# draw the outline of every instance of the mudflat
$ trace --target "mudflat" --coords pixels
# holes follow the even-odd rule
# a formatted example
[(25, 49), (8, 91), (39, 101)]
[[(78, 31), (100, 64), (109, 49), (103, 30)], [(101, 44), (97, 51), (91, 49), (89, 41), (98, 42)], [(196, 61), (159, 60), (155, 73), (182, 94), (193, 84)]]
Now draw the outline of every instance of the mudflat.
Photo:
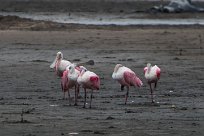
[[(204, 87), (203, 83), (204, 79), (203, 71), (204, 61), (203, 38), (204, 34), (202, 27), (156, 27), (117, 27), (100, 29), (92, 28), (70, 28), (65, 30), (55, 31), (8, 30), (0, 30), (0, 65), (1, 69), (0, 74), (0, 121), (1, 135), (72, 135), (76, 134), (81, 135), (169, 135), (203, 135), (204, 115), (204, 111), (203, 107), (204, 103), (203, 94)], [(76, 63), (85, 62), (89, 60), (95, 60), (95, 66), (85, 66), (100, 76), (101, 80), (101, 87), (99, 91), (95, 91), (94, 94), (92, 109), (83, 109), (84, 92), (82, 88), (80, 91), (78, 106), (69, 106), (68, 100), (63, 100), (63, 95), (60, 85), (60, 80), (49, 67), (58, 51), (63, 52), (64, 58)], [(132, 69), (140, 77), (144, 84), (140, 89), (136, 88), (131, 88), (127, 105), (124, 104), (126, 91), (121, 91), (119, 84), (111, 79), (111, 75), (114, 67), (118, 62)], [(157, 103), (152, 104), (151, 101), (149, 88), (144, 78), (143, 69), (148, 62), (158, 65), (162, 71), (157, 90), (155, 92), (155, 99)], [(71, 93), (74, 103), (74, 89)]]
[[(14, 16), (0, 16), (0, 135), (8, 136), (51, 136), (68, 135), (93, 136), (97, 135), (120, 136), (170, 136), (174, 135), (179, 136), (203, 136), (204, 124), (204, 73), (204, 35), (203, 26), (198, 25), (186, 26), (145, 26), (141, 25), (133, 26), (118, 26), (114, 25), (106, 26), (63, 24), (46, 21), (34, 21), (30, 19), (24, 19)], [(24, 0), (18, 1), (10, 0), (0, 4), (0, 10), (6, 12), (81, 12), (100, 13), (107, 14), (112, 13), (122, 15), (120, 16), (131, 14), (135, 18), (203, 18), (203, 13), (160, 14), (151, 14), (144, 12), (149, 8), (158, 3), (154, 2), (147, 3), (139, 1), (131, 3), (129, 2), (115, 4), (110, 0), (99, 2), (99, 3), (92, 1), (85, 4), (80, 0), (75, 3), (72, 1), (66, 2), (62, 0), (58, 3), (55, 3), (51, 0), (42, 8), (44, 0), (40, 1), (33, 0), (29, 3)], [(55, 58), (57, 51), (61, 51), (64, 54), (64, 58), (75, 63), (80, 63), (94, 60), (95, 65), (84, 65), (90, 70), (94, 72), (100, 76), (101, 86), (99, 91), (94, 91), (94, 97), (92, 103), (92, 109), (88, 108), (90, 97), (90, 92), (88, 93), (86, 109), (82, 108), (84, 100), (84, 91), (81, 87), (78, 102), (78, 106), (74, 106), (74, 89), (71, 90), (72, 106), (69, 105), (69, 101), (63, 99), (63, 92), (61, 91), (60, 80), (56, 75), (53, 69), (48, 68)], [(131, 68), (143, 82), (144, 85), (140, 88), (131, 88), (127, 104), (125, 105), (125, 98), (126, 90), (121, 91), (118, 83), (112, 80), (111, 76), (114, 68), (118, 63)], [(147, 63), (156, 64), (161, 68), (161, 76), (154, 96), (156, 103), (152, 104), (151, 100), (149, 87), (145, 80), (143, 69)]]

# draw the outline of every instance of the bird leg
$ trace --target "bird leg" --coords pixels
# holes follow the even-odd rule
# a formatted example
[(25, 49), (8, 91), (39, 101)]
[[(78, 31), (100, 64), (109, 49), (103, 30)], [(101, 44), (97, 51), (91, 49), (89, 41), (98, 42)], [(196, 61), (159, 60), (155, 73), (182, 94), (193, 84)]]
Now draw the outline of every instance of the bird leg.
[(78, 100), (78, 96), (80, 91), (80, 85), (77, 84), (77, 98)]
[(127, 92), (125, 98), (125, 103), (126, 105), (127, 101), (129, 93), (129, 86), (127, 86)]
[(93, 95), (93, 90), (91, 90), (91, 94), (90, 103), (90, 107), (89, 107), (91, 110), (91, 106)]
[(63, 100), (67, 99), (66, 98), (66, 93), (67, 92), (63, 91), (64, 97), (63, 95)]
[(84, 104), (83, 108), (85, 108), (86, 102), (86, 89), (84, 87)]
[(151, 95), (152, 103), (154, 103), (153, 95), (153, 91), (152, 88), (151, 83), (149, 83), (150, 87)]
[(65, 100), (65, 93), (62, 83), (61, 84), (61, 88), (64, 95), (63, 96), (63, 100)]
[(156, 90), (157, 84), (157, 82), (155, 82), (154, 90)]
[(69, 104), (71, 107), (71, 102), (70, 93), (68, 89), (68, 94)]
[(77, 102), (78, 94), (78, 87), (79, 86), (75, 85), (75, 104), (73, 105), (77, 106)]

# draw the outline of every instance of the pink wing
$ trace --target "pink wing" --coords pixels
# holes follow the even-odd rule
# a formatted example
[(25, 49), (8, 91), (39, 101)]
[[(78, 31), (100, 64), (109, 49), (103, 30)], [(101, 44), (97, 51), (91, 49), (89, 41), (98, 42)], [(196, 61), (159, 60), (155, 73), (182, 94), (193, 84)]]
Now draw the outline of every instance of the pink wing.
[(142, 82), (134, 73), (128, 72), (124, 72), (124, 79), (127, 84), (131, 86), (132, 85), (136, 86), (141, 87), (143, 83)]
[(161, 72), (160, 68), (157, 68), (156, 71), (157, 78), (160, 79)]
[(98, 76), (92, 76), (91, 75), (90, 80), (93, 84), (93, 87), (98, 90), (99, 90), (100, 86), (100, 80)]
[(146, 66), (144, 69), (144, 74), (145, 74), (148, 68)]
[(75, 67), (76, 70), (80, 72), (81, 71), (80, 67), (76, 66), (78, 67)]

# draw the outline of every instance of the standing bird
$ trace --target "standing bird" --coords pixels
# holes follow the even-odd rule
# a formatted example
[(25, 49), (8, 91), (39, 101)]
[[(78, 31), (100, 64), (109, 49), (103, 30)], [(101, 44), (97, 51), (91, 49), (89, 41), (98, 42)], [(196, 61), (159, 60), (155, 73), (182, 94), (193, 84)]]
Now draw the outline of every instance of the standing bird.
[(142, 82), (136, 75), (132, 70), (120, 64), (117, 64), (114, 69), (114, 71), (112, 75), (112, 77), (113, 79), (118, 81), (121, 85), (121, 90), (123, 90), (126, 85), (127, 89), (127, 92), (125, 98), (125, 105), (127, 102), (128, 97), (129, 93), (129, 89), (131, 87), (129, 86), (140, 87), (144, 84)]
[(149, 64), (148, 62), (147, 67), (144, 68), (144, 70), (145, 78), (146, 78), (148, 85), (149, 83), (151, 94), (152, 103), (154, 103), (153, 94), (153, 90), (151, 84), (153, 83), (155, 84), (154, 89), (155, 91), (157, 84), (157, 83), (160, 78), (161, 71), (159, 67), (156, 65), (152, 67), (150, 63)]
[(99, 90), (100, 86), (100, 80), (99, 76), (94, 73), (95, 72), (88, 71), (85, 67), (81, 66), (80, 67), (81, 71), (77, 80), (78, 84), (84, 88), (84, 104), (83, 108), (85, 108), (86, 102), (86, 89), (91, 89), (90, 106), (89, 108), (91, 108), (91, 104), (93, 95), (93, 90)]
[(73, 88), (74, 86), (75, 88), (75, 105), (77, 105), (78, 89), (77, 79), (79, 75), (80, 72), (76, 69), (75, 70), (76, 65), (74, 64), (70, 64), (63, 73), (63, 76), (61, 78), (61, 84), (62, 90), (64, 93), (64, 97), (65, 99), (65, 94), (66, 90), (68, 93), (69, 103), (71, 106), (71, 102), (69, 89)]
[(63, 76), (63, 72), (67, 69), (65, 68), (71, 64), (71, 62), (69, 62), (71, 61), (63, 60), (63, 54), (60, 52), (58, 52), (54, 61), (50, 66), (50, 68), (54, 68), (56, 73), (59, 77), (62, 77)]

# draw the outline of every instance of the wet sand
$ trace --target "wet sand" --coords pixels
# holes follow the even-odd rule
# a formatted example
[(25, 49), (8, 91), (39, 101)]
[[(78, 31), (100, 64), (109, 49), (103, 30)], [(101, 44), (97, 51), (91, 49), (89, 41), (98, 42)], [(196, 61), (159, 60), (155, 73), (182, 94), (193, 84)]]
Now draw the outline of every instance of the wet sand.
[[(104, 29), (77, 27), (79, 28), (68, 28), (64, 30), (46, 31), (14, 30), (0, 30), (0, 65), (1, 69), (0, 76), (0, 121), (1, 135), (22, 135), (26, 136), (43, 135), (74, 135), (75, 132), (79, 135), (138, 135), (163, 135), (177, 135), (182, 136), (195, 135), (199, 136), (203, 135), (204, 115), (204, 98), (203, 94), (204, 86), (203, 84), (204, 80), (203, 70), (204, 58), (203, 41), (204, 33), (201, 27), (161, 27), (130, 27), (126, 28), (122, 27), (108, 27)], [(95, 65), (86, 67), (99, 75), (101, 79), (101, 86), (100, 90), (94, 92), (93, 105), (93, 109), (82, 109), (84, 92), (81, 89), (79, 100), (79, 106), (68, 106), (68, 100), (62, 100), (63, 94), (60, 87), (60, 80), (49, 67), (54, 58), (57, 51), (63, 51), (65, 59), (78, 63), (90, 60), (95, 60)], [(138, 89), (131, 88), (127, 106), (124, 104), (124, 100), (125, 91), (120, 91), (120, 85), (111, 79), (111, 74), (116, 63), (120, 63), (133, 69), (145, 84), (142, 88)], [(150, 92), (143, 74), (143, 68), (147, 62), (160, 66), (162, 70), (161, 79), (155, 94), (155, 100), (160, 103), (151, 105)], [(74, 103), (74, 91), (72, 91), (72, 97)]]

